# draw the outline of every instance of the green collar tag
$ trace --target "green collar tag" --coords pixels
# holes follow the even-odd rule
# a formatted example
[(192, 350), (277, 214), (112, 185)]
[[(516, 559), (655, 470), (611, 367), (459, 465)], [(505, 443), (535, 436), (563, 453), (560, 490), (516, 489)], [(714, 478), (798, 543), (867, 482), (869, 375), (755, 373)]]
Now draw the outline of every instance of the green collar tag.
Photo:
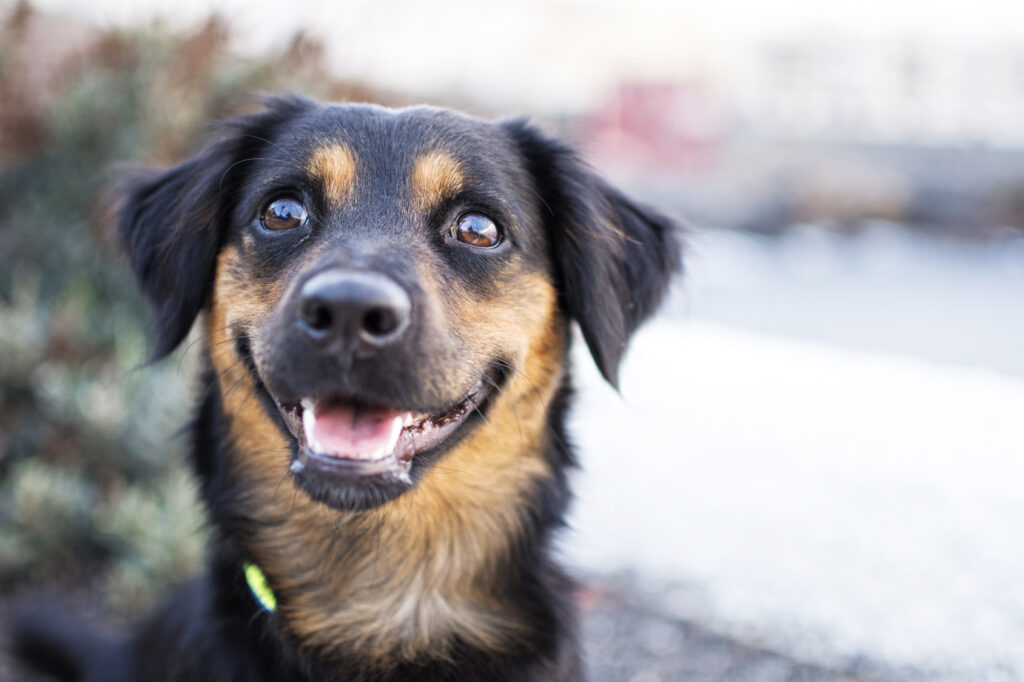
[(254, 563), (246, 562), (244, 565), (244, 573), (249, 587), (253, 595), (264, 610), (271, 613), (275, 613), (277, 605), (275, 596), (268, 584), (265, 575)]

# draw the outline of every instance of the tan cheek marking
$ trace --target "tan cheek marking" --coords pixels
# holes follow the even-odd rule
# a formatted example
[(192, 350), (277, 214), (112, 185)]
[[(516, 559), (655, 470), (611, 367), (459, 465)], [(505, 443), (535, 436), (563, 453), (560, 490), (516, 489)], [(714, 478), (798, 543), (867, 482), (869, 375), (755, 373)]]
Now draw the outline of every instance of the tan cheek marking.
[(415, 209), (422, 213), (428, 212), (446, 198), (451, 197), (462, 189), (465, 181), (465, 176), (461, 165), (456, 159), (446, 152), (435, 150), (421, 155), (415, 161), (411, 177), (412, 195)]
[(211, 305), (204, 318), (206, 345), (220, 387), (230, 431), (239, 457), (246, 461), (235, 464), (244, 468), (265, 469), (276, 469), (265, 457), (251, 453), (265, 453), (272, 450), (281, 451), (287, 444), (266, 416), (255, 393), (255, 386), (235, 352), (235, 337), (240, 334), (253, 334), (258, 325), (269, 315), (281, 294), (281, 285), (276, 282), (260, 285), (255, 284), (245, 275), (244, 256), (234, 246), (228, 246), (219, 254)]
[(352, 196), (357, 174), (357, 165), (355, 155), (349, 146), (339, 143), (332, 143), (315, 150), (307, 162), (306, 169), (310, 176), (320, 181), (325, 195), (330, 203), (336, 206), (340, 205)]
[(264, 285), (255, 285), (245, 273), (244, 256), (234, 246), (227, 246), (218, 257), (214, 290), (214, 307), (219, 307), (224, 318), (223, 323), (229, 326), (247, 326), (256, 324), (266, 318), (280, 294), (280, 285), (275, 282)]
[(561, 320), (556, 318), (556, 294), (554, 286), (547, 277), (539, 275), (516, 275), (514, 286), (504, 287), (498, 296), (490, 299), (482, 297), (470, 290), (453, 283), (449, 288), (450, 300), (446, 307), (451, 311), (449, 322), (450, 327), (460, 333), (463, 344), (470, 349), (479, 349), (484, 357), (491, 357), (496, 349), (506, 348), (512, 339), (520, 339), (524, 358), (526, 349), (525, 342), (543, 335), (545, 326)]

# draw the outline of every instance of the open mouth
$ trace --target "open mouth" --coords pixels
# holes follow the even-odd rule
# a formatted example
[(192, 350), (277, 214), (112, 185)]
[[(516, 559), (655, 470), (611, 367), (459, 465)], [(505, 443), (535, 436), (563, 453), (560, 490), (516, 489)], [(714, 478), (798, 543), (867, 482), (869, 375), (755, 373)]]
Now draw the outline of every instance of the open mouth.
[(382, 474), (400, 483), (411, 483), (412, 461), (418, 454), (434, 450), (451, 438), (473, 414), (480, 415), (498, 380), (493, 372), (486, 372), (462, 399), (446, 410), (436, 413), (428, 413), (367, 405), (330, 396), (309, 396), (294, 404), (276, 404), (288, 428), (300, 446), (292, 467), (293, 473), (298, 473), (309, 467), (328, 474), (350, 479)]

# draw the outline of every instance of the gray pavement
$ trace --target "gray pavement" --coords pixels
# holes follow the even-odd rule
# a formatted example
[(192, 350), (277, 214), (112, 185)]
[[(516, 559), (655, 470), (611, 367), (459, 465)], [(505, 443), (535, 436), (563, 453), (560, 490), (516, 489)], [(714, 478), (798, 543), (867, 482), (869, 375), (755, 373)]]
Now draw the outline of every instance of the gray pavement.
[[(714, 632), (697, 623), (682, 621), (660, 613), (651, 603), (651, 596), (636, 589), (625, 578), (590, 581), (580, 595), (583, 606), (583, 635), (588, 678), (592, 682), (921, 682), (926, 676), (912, 672), (887, 669), (865, 662), (836, 669), (795, 660), (782, 654)], [(0, 632), (0, 682), (47, 682), (48, 678), (30, 674), (14, 665), (7, 652), (6, 635)], [(95, 610), (84, 605), (82, 594), (72, 598), (76, 609)], [(0, 604), (0, 620), (10, 610)]]

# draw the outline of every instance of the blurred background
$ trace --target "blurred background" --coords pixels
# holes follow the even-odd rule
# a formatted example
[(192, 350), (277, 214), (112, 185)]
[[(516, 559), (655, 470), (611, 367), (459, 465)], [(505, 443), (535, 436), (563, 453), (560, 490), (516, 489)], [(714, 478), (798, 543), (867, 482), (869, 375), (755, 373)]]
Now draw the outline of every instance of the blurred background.
[[(639, 198), (678, 214), (690, 224), (686, 268), (662, 315), (636, 337), (619, 394), (603, 385), (580, 343), (574, 358), (581, 390), (572, 426), (584, 466), (575, 478), (577, 503), (560, 551), (582, 581), (589, 666), (594, 680), (1024, 680), (1024, 159), (1024, 9), (1016, 2), (864, 2), (835, 5), (804, 0), (765, 3), (672, 1), (294, 0), (283, 7), (244, 2), (69, 0), (0, 3), (0, 615), (16, 600), (54, 592), (84, 611), (115, 622), (136, 618), (201, 562), (205, 528), (180, 454), (195, 348), (145, 368), (147, 313), (97, 214), (109, 166), (117, 161), (177, 162), (192, 150), (211, 120), (240, 110), (253, 92), (291, 90), (322, 99), (448, 105), (486, 117), (525, 114), (571, 141), (600, 171)], [(18, 678), (0, 659), (0, 679)]]

